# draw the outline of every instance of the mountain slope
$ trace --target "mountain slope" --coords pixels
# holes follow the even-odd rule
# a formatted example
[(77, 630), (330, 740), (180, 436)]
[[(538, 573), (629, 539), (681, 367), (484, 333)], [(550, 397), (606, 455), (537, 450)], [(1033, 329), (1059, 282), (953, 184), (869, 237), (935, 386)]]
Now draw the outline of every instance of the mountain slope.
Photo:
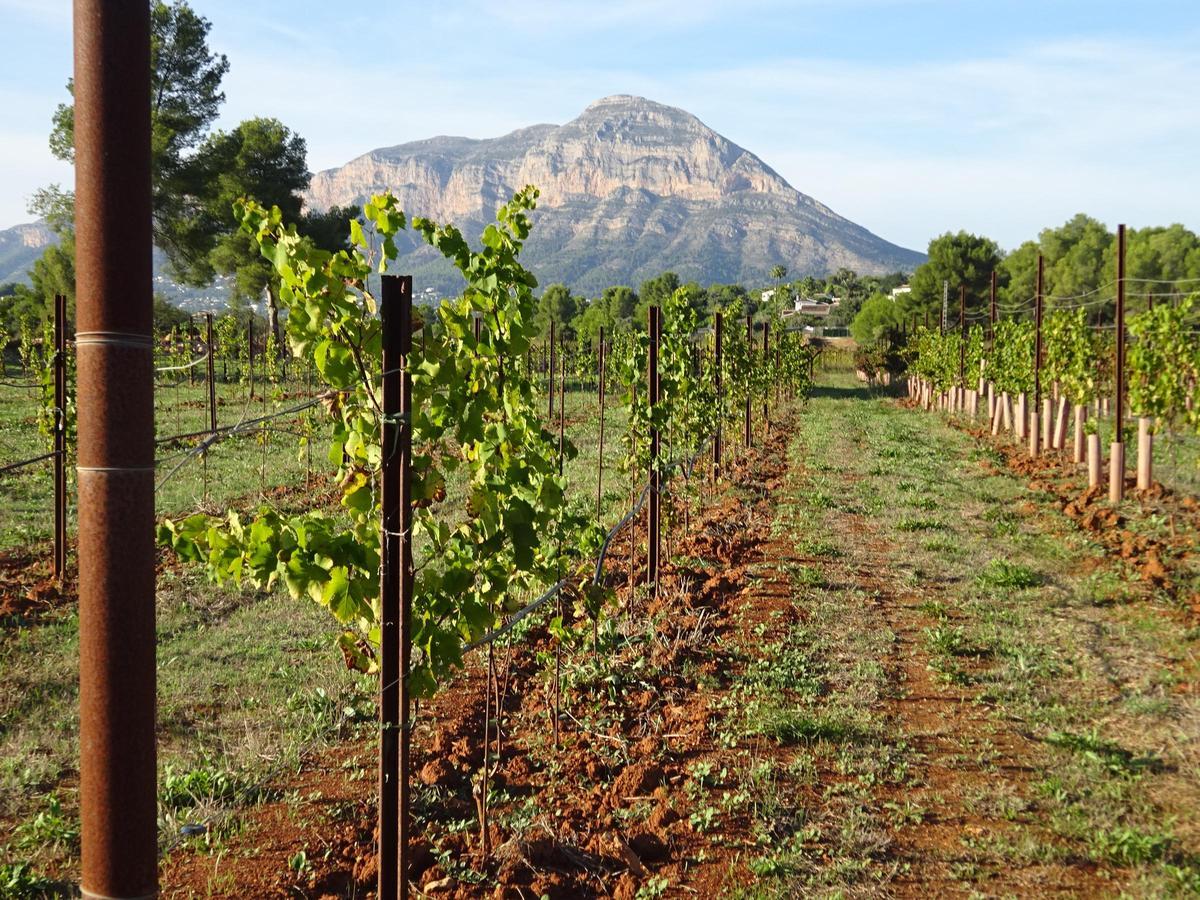
[[(314, 175), (307, 200), (315, 209), (362, 202), (372, 194), (391, 188), (407, 212), (457, 224), (470, 237), (491, 221), (498, 206), (525, 184), (535, 184), (542, 193), (524, 260), (544, 284), (562, 280), (581, 292), (594, 293), (613, 283), (634, 284), (668, 269), (701, 282), (766, 283), (771, 266), (782, 263), (794, 274), (823, 274), (844, 266), (865, 274), (909, 270), (924, 261), (923, 255), (887, 242), (796, 190), (757, 157), (713, 131), (689, 113), (640, 98), (621, 95), (598, 100), (565, 126), (535, 125), (492, 140), (440, 137), (375, 150), (341, 167)], [(448, 266), (429, 249), (409, 243), (403, 264), (422, 284), (449, 291), (457, 284)]]
[(28, 272), (47, 246), (56, 242), (57, 238), (48, 226), (43, 222), (34, 222), (0, 230), (0, 284), (11, 282), (28, 282)]

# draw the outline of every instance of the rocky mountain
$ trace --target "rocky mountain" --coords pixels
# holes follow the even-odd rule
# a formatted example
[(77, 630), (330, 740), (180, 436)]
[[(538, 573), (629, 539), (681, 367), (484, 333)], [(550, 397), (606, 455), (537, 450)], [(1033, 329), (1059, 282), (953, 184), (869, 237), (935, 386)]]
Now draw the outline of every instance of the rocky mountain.
[(27, 273), (46, 248), (57, 240), (52, 230), (42, 222), (34, 222), (0, 230), (0, 284), (11, 282), (23, 282), (28, 280)]
[[(28, 284), (30, 271), (47, 246), (57, 243), (59, 237), (43, 222), (39, 221), (0, 229), (0, 285), (12, 282)], [(212, 284), (202, 287), (193, 287), (178, 283), (171, 276), (166, 255), (156, 248), (153, 253), (154, 291), (176, 306), (190, 312), (219, 311), (226, 308), (232, 280), (232, 276), (218, 276)]]
[[(469, 238), (477, 235), (502, 203), (525, 184), (535, 184), (542, 192), (524, 259), (543, 285), (560, 281), (591, 295), (612, 284), (636, 284), (665, 270), (674, 270), (685, 280), (756, 285), (768, 282), (771, 267), (782, 263), (792, 275), (825, 274), (844, 266), (864, 274), (911, 270), (925, 259), (922, 254), (891, 244), (793, 188), (758, 157), (721, 136), (686, 111), (623, 94), (598, 100), (567, 125), (535, 125), (492, 140), (442, 136), (375, 150), (344, 165), (313, 176), (307, 200), (315, 209), (362, 202), (372, 194), (391, 189), (406, 212), (457, 224)], [(460, 282), (445, 262), (429, 248), (409, 243), (404, 264), (419, 285), (452, 292)]]

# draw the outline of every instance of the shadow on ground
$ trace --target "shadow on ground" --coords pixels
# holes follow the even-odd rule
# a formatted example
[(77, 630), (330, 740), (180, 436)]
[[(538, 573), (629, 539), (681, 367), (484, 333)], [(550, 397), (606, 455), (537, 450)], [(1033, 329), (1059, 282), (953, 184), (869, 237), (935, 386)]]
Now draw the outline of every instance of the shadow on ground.
[(854, 385), (818, 384), (813, 386), (810, 392), (810, 398), (827, 398), (837, 400), (868, 400), (892, 397), (898, 397), (904, 395), (904, 387), (900, 384), (870, 387), (863, 383), (858, 383)]

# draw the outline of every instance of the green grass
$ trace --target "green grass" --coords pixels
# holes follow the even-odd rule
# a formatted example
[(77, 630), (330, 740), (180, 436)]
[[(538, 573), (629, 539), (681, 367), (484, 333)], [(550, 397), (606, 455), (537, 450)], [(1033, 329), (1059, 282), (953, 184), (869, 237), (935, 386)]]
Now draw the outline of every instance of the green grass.
[[(273, 593), (212, 586), (195, 566), (162, 571), (157, 587), (160, 825), (165, 845), (176, 841), (180, 825), (198, 819), (224, 823), (210, 837), (236, 830), (238, 810), (261, 799), (273, 775), (294, 765), (305, 752), (372, 728), (375, 684), (349, 671), (333, 642), (340, 630), (327, 611), (307, 599), (291, 600), (281, 588)], [(77, 825), (76, 789), (64, 787), (78, 767), (78, 617), (70, 605), (28, 627), (0, 630), (0, 816), (12, 825), (9, 833), (0, 827), (0, 849), (22, 863), (0, 874), (14, 883), (37, 884), (42, 875), (71, 871), (78, 841), (47, 838), (52, 825), (68, 837)], [(202, 461), (191, 459), (156, 497), (158, 515), (255, 507), (263, 490), (304, 483), (306, 459), (293, 436), (275, 436), (264, 446), (255, 437), (221, 442), (207, 458), (207, 500)], [(599, 421), (592, 387), (572, 380), (566, 395), (567, 434), (580, 452), (565, 464), (572, 502), (595, 510), (599, 451)], [(49, 532), (50, 497), (30, 488), (23, 506), (17, 492), (38, 483), (38, 478), (0, 478), (0, 498), (13, 512), (0, 528), (0, 549), (40, 548)], [(625, 415), (614, 400), (606, 409), (602, 512), (611, 525), (629, 503), (628, 479), (618, 472)], [(159, 434), (206, 428), (205, 387), (183, 385), (160, 393)], [(220, 383), (220, 424), (233, 423), (243, 414), (261, 414), (261, 402), (246, 408), (245, 386)], [(0, 426), (12, 431), (19, 409), (0, 392)], [(314, 472), (333, 472), (320, 439), (311, 448)], [(301, 492), (282, 501), (287, 508), (308, 508), (312, 499)], [(170, 466), (190, 442), (159, 448)]]
[[(795, 796), (808, 784), (829, 782), (822, 802), (806, 810), (805, 827), (818, 826), (800, 842), (798, 824), (747, 863), (755, 885), (730, 881), (730, 896), (759, 897), (885, 892), (894, 861), (866, 850), (876, 832), (915, 826), (945, 798), (920, 783), (925, 761), (911, 747), (922, 737), (893, 722), (872, 728), (876, 697), (907, 688), (880, 680), (867, 693), (851, 671), (886, 657), (885, 645), (852, 649), (854, 638), (878, 626), (871, 607), (859, 607), (852, 587), (862, 572), (902, 588), (914, 618), (908, 628), (941, 690), (968, 695), (997, 732), (1031, 733), (1041, 740), (1017, 759), (1035, 773), (1030, 779), (1008, 776), (988, 740), (963, 733), (961, 749), (941, 764), (981, 774), (966, 808), (1004, 824), (987, 837), (963, 836), (961, 855), (950, 850), (944, 862), (962, 893), (1031, 894), (1043, 883), (1037, 867), (1098, 866), (1114, 894), (1184, 897), (1200, 886), (1200, 837), (1176, 824), (1192, 821), (1193, 799), (1200, 794), (1200, 767), (1193, 736), (1194, 704), (1171, 687), (1180, 677), (1174, 665), (1195, 665), (1200, 643), (1119, 560), (1094, 561), (1104, 552), (1017, 477), (980, 471), (978, 460), (998, 456), (936, 415), (902, 409), (884, 400), (865, 400), (841, 373), (830, 373), (800, 420), (791, 457), (806, 471), (785, 501), (804, 530), (795, 542), (804, 567), (790, 571), (803, 626), (796, 639), (818, 663), (824, 691), (777, 697), (764, 691), (756, 711), (760, 731), (811, 760), (817, 771), (796, 779), (775, 766), (773, 783), (778, 796)], [(876, 783), (892, 775), (882, 758), (917, 780), (905, 790), (912, 815), (873, 800)], [(840, 496), (849, 487), (870, 524), (849, 529), (823, 499)], [(1127, 503), (1128, 526), (1136, 530), (1163, 529), (1152, 512)], [(869, 723), (851, 740), (842, 740), (839, 715)], [(835, 776), (819, 774), (833, 756)], [(890, 542), (883, 550), (871, 536)]]
[[(771, 533), (785, 539), (788, 558), (765, 560), (754, 576), (789, 586), (794, 615), (759, 623), (747, 647), (720, 647), (730, 665), (695, 680), (705, 689), (728, 685), (727, 698), (711, 727), (713, 744), (729, 754), (728, 798), (718, 792), (716, 772), (692, 776), (694, 831), (718, 837), (724, 822), (749, 821), (754, 840), (729, 884), (729, 896), (852, 896), (885, 893), (898, 870), (887, 849), (897, 829), (921, 826), (943, 802), (926, 782), (929, 764), (921, 733), (882, 713), (888, 700), (905, 699), (910, 686), (896, 674), (900, 654), (921, 654), (946, 690), (995, 729), (1020, 735), (1030, 778), (1011, 778), (986, 740), (965, 739), (941, 764), (984, 773), (989, 793), (962, 801), (1005, 825), (1004, 833), (947, 850), (945, 869), (959, 874), (963, 893), (986, 887), (999, 872), (1018, 879), (1029, 865), (1095, 864), (1115, 888), (1140, 897), (1183, 894), (1200, 880), (1195, 831), (1186, 827), (1198, 786), (1192, 700), (1178, 686), (1196, 660), (1200, 635), (1179, 625), (1164, 602), (1113, 561), (1089, 566), (1101, 552), (1048, 505), (1023, 512), (1029, 492), (1020, 478), (980, 472), (974, 441), (934, 416), (900, 408), (833, 373), (800, 416), (788, 454), (794, 472), (777, 493)], [(180, 825), (199, 820), (222, 822), (215, 839), (236, 829), (239, 810), (266, 795), (272, 775), (294, 764), (306, 749), (373, 731), (373, 683), (348, 672), (331, 644), (337, 630), (325, 609), (275, 593), (215, 589), (193, 569), (167, 570), (159, 580), (158, 635), (161, 812), (164, 843), (175, 841)], [(71, 869), (77, 844), (76, 772), (78, 619), (68, 607), (31, 627), (0, 632), (0, 816), (13, 825), (0, 841), (0, 890), (35, 893)], [(566, 665), (567, 689), (593, 697), (595, 709), (575, 711), (596, 734), (610, 733), (615, 698), (645, 683), (653, 622), (624, 667), (583, 654)], [(567, 393), (568, 434), (581, 452), (566, 465), (574, 504), (594, 508), (599, 458), (595, 395), (581, 387)], [(252, 505), (263, 483), (262, 447), (251, 439), (216, 450), (209, 460), (209, 502), (218, 510), (237, 497)], [(617, 474), (623, 418), (615, 403), (605, 415), (603, 517), (610, 523), (629, 501), (629, 482)], [(159, 512), (186, 512), (205, 501), (194, 461), (159, 497)], [(267, 446), (267, 487), (304, 476), (294, 440)], [(33, 508), (17, 511), (0, 536), (0, 548), (28, 544), (42, 533)], [(159, 429), (185, 427), (204, 412), (189, 409), (160, 416)], [(16, 433), (21, 415), (0, 398), (0, 426)], [(19, 484), (0, 479), (0, 502), (20, 508)], [(701, 633), (694, 649), (700, 654), (725, 640)], [(629, 747), (614, 740), (612, 761), (627, 762)], [(240, 387), (231, 384), (225, 412), (234, 415)], [(313, 465), (330, 469), (318, 444)], [(910, 615), (905, 636), (893, 628)], [(602, 648), (617, 638), (602, 629)]]

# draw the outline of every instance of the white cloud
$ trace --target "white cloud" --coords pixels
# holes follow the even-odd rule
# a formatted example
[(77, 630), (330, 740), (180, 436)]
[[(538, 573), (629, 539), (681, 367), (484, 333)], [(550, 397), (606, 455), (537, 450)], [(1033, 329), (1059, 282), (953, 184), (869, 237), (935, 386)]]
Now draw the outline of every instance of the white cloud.
[(1200, 59), (1182, 46), (1066, 41), (1032, 46), (992, 57), (941, 63), (895, 61), (868, 65), (799, 59), (776, 65), (731, 68), (697, 75), (691, 86), (701, 118), (762, 157), (798, 188), (893, 241), (921, 248), (934, 232), (971, 226), (1012, 245), (1082, 210), (1104, 217), (1200, 226), (1193, 200), (1200, 195), (1200, 180), (1187, 148), (1200, 146)]
[[(756, 153), (798, 188), (890, 240), (917, 248), (943, 229), (972, 228), (1012, 245), (1080, 210), (1132, 224), (1179, 220), (1196, 229), (1200, 178), (1192, 159), (1200, 138), (1200, 58), (1192, 51), (1200, 34), (1180, 32), (1158, 41), (1073, 39), (1000, 47), (992, 54), (929, 62), (898, 47), (892, 57), (858, 61), (810, 56), (737, 64), (723, 58), (694, 59), (689, 69), (661, 68), (652, 62), (588, 67), (481, 40), (444, 39), (441, 29), (466, 25), (471, 35), (522, 33), (536, 47), (556, 35), (569, 48), (582, 32), (623, 28), (637, 22), (639, 39), (695, 25), (717, 28), (730, 6), (717, 0), (640, 0), (482, 3), (442, 4), (417, 23), (425, 41), (397, 28), (391, 13), (349, 13), (319, 32), (289, 25), (286, 4), (211, 0), (200, 7), (214, 22), (212, 44), (230, 56), (223, 127), (253, 115), (274, 115), (306, 137), (313, 170), (337, 165), (377, 147), (444, 133), (488, 138), (536, 122), (566, 122), (599, 96), (629, 92), (688, 109), (718, 131)], [(5, 164), (0, 181), (0, 223), (23, 220), (24, 198), (38, 185), (65, 177), (44, 147), (49, 113), (61, 90), (58, 77), (42, 96), (0, 94), (13, 131), (0, 134)], [(757, 15), (796, 8), (783, 0), (744, 0), (738, 14)], [(0, 0), (0, 10), (39, 16), (40, 0)], [(372, 28), (397, 35), (395, 54), (362, 39)], [(47, 16), (69, 16), (69, 4), (56, 1)], [(892, 5), (900, 0), (851, 0), (857, 6)], [(798, 0), (808, 6), (839, 6), (832, 0)]]

